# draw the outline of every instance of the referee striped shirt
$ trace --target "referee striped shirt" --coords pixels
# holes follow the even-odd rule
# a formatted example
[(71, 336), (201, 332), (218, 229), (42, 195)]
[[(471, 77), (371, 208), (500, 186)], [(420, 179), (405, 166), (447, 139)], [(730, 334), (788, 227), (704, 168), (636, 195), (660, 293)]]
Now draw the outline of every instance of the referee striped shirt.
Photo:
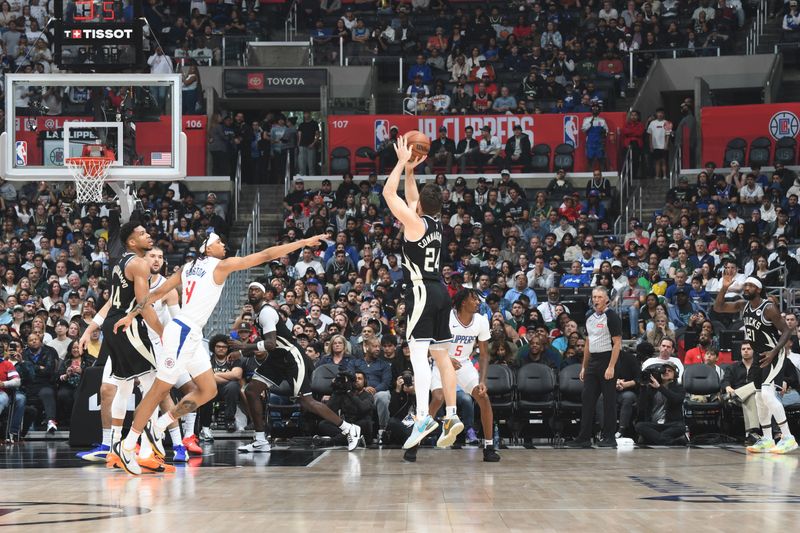
[(622, 323), (617, 313), (610, 309), (606, 309), (603, 313), (599, 314), (595, 312), (588, 317), (586, 323), (590, 353), (596, 353), (611, 352), (613, 347), (613, 342), (611, 338), (622, 335)]

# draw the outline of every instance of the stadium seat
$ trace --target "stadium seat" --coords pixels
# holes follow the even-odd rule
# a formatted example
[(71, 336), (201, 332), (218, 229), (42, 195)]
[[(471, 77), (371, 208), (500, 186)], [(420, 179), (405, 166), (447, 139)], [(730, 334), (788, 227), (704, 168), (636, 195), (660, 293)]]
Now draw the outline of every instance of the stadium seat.
[(556, 430), (557, 436), (562, 437), (567, 433), (568, 428), (571, 435), (576, 435), (580, 425), (580, 418), (582, 406), (582, 401), (581, 397), (583, 389), (583, 383), (579, 377), (581, 365), (573, 364), (562, 369), (559, 374), (558, 379), (558, 397)]
[(538, 363), (529, 363), (520, 368), (517, 374), (517, 385), (518, 397), (516, 418), (524, 436), (528, 437), (535, 433), (542, 433), (536, 428), (545, 428), (544, 434), (549, 437), (553, 436), (553, 421), (556, 405), (556, 377), (554, 371), (548, 366)]
[(575, 149), (571, 144), (562, 143), (557, 146), (555, 150), (555, 154), (553, 162), (554, 169), (563, 169), (568, 172), (572, 172), (574, 167), (574, 153)]
[(534, 146), (532, 150), (531, 166), (532, 172), (550, 172), (550, 158), (551, 150), (549, 145), (541, 143)]
[(751, 142), (749, 152), (748, 163), (751, 167), (755, 165), (764, 166), (768, 165), (770, 161), (771, 150), (772, 146), (770, 139), (766, 137), (758, 137)]
[[(272, 436), (284, 438), (295, 436), (296, 430), (290, 434), (281, 431), (285, 426), (276, 426), (271, 418), (274, 413), (279, 413), (281, 417), (280, 420), (287, 421), (294, 415), (300, 412), (300, 407), (298, 403), (288, 401), (293, 393), (292, 386), (288, 381), (284, 381), (277, 387), (270, 387), (267, 397), (267, 406), (266, 410), (268, 426), (272, 429)], [(287, 403), (270, 403), (271, 395), (276, 395), (285, 399)]]
[(339, 372), (339, 367), (335, 364), (327, 364), (316, 368), (312, 374), (311, 387), (313, 396), (319, 400), (321, 397), (332, 394), (332, 379), (337, 376)]
[(515, 382), (513, 370), (506, 365), (501, 365), (493, 364), (488, 366), (486, 380), (487, 392), (489, 396), (491, 404), (495, 422), (501, 429), (509, 427), (514, 413), (514, 403), (515, 397), (514, 388)]
[(723, 167), (730, 167), (730, 163), (733, 161), (738, 161), (741, 165), (745, 159), (745, 157), (747, 146), (747, 141), (742, 138), (733, 138), (727, 144), (723, 158)]
[(350, 150), (345, 147), (336, 147), (331, 151), (330, 170), (331, 174), (343, 174), (351, 171)]
[(375, 162), (376, 158), (376, 153), (371, 147), (363, 146), (356, 150), (355, 155), (356, 155), (355, 166), (355, 174), (369, 174), (376, 171), (376, 166)]
[(684, 401), (684, 418), (693, 435), (710, 427), (716, 432), (721, 429), (722, 415), (722, 405), (718, 395), (720, 391), (720, 381), (716, 369), (705, 364), (695, 364), (685, 367), (682, 382), (687, 395)]
[(781, 163), (786, 166), (795, 165), (797, 160), (797, 140), (793, 137), (783, 137), (776, 142), (774, 156), (774, 164)]

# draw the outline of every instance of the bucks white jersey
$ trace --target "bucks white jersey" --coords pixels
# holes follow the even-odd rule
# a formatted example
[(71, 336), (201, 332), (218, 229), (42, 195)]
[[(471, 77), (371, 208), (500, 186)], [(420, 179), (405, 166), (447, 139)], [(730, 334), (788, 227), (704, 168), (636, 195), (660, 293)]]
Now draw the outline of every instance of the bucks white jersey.
[[(171, 317), (167, 304), (162, 300), (153, 303), (153, 307), (160, 323), (164, 326), (171, 321)], [(150, 278), (150, 293), (154, 292), (166, 282), (166, 279), (158, 273)], [(149, 336), (152, 343), (160, 344), (161, 341), (158, 335), (148, 325), (147, 327)]]
[(449, 322), (451, 332), (453, 339), (450, 345), (450, 357), (456, 359), (463, 364), (469, 362), (469, 357), (474, 349), (476, 341), (488, 341), (490, 338), (490, 327), (487, 317), (480, 313), (474, 314), (470, 323), (466, 325), (462, 324), (459, 319), (455, 310), (451, 310)]
[(221, 260), (213, 257), (202, 257), (183, 266), (181, 273), (182, 295), (182, 307), (176, 319), (184, 319), (192, 325), (202, 329), (218, 304), (224, 284), (217, 285), (213, 278), (214, 271)]

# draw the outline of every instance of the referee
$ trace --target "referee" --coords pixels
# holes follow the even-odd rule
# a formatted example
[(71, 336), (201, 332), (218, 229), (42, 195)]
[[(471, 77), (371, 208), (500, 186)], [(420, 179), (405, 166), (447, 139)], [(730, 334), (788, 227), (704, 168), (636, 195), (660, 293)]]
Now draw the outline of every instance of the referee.
[(582, 399), (581, 428), (577, 439), (566, 444), (570, 448), (591, 448), (591, 436), (598, 396), (603, 395), (603, 421), (602, 440), (598, 443), (599, 447), (616, 447), (615, 433), (616, 423), (616, 390), (614, 377), (615, 367), (621, 348), (622, 323), (618, 315), (612, 310), (608, 309), (609, 298), (606, 289), (597, 286), (592, 292), (592, 301), (595, 311), (587, 318), (586, 327), (588, 336), (584, 351), (580, 377), (584, 384)]

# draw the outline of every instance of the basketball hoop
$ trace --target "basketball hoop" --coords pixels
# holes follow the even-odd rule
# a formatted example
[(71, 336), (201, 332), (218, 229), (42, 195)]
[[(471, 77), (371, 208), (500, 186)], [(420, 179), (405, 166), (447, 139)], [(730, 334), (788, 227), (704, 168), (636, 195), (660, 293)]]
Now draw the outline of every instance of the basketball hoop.
[(83, 147), (82, 157), (65, 158), (65, 165), (72, 173), (76, 186), (77, 196), (76, 200), (80, 204), (102, 201), (102, 191), (111, 165), (115, 160), (115, 155), (110, 149), (102, 145), (87, 145)]

